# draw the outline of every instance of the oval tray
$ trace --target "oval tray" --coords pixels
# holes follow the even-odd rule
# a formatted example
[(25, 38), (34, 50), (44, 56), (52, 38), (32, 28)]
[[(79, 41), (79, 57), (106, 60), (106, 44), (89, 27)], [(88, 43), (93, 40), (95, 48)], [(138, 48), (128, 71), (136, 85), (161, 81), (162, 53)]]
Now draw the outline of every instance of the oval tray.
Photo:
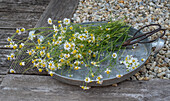
[[(143, 58), (146, 60), (143, 62), (139, 61), (140, 64), (136, 69), (130, 70), (127, 72), (125, 66), (126, 65), (124, 65), (119, 64), (120, 59), (119, 61), (120, 55), (123, 51), (122, 49), (120, 52), (120, 54), (119, 53), (116, 61), (118, 62), (115, 66), (122, 76), (121, 78), (116, 78), (116, 74), (118, 74), (118, 73), (113, 67), (112, 71), (109, 76), (105, 73), (104, 72), (101, 74), (103, 77), (103, 83), (101, 84), (97, 84), (96, 81), (93, 81), (87, 84), (89, 86), (103, 86), (110, 85), (121, 82), (122, 81), (127, 79), (132, 76), (140, 70), (143, 66), (150, 55), (151, 54), (151, 50), (152, 46), (151, 43), (148, 43), (144, 44), (139, 44), (135, 49), (129, 48), (126, 49), (126, 52), (125, 50), (122, 56), (121, 57), (123, 61), (127, 55), (131, 55), (133, 56), (139, 60), (141, 60)], [(86, 84), (84, 82), (84, 78), (85, 78), (88, 72), (86, 72), (88, 69), (84, 67), (85, 68), (81, 67), (83, 68), (77, 71), (73, 71), (73, 77), (69, 77), (68, 74), (63, 71), (62, 70), (62, 75), (60, 75), (61, 73), (61, 71), (57, 71), (56, 73), (54, 73), (53, 79), (54, 78), (62, 82), (74, 85), (78, 85), (78, 86)], [(129, 35), (131, 35), (137, 31), (136, 29), (132, 28), (130, 28), (129, 33)], [(103, 63), (103, 66), (107, 65), (110, 62), (108, 61), (107, 61)], [(85, 25), (90, 23), (82, 23), (85, 24)], [(143, 34), (141, 31), (139, 34)], [(148, 40), (150, 39), (146, 39), (146, 41)], [(94, 23), (96, 22), (91, 22)]]

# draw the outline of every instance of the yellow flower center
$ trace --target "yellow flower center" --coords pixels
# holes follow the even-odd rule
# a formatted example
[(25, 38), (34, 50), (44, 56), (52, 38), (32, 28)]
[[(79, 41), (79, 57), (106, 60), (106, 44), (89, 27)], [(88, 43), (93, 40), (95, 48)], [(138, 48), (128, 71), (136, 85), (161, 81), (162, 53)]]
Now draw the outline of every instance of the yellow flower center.
[(20, 45), (19, 48), (22, 48), (24, 46)]
[(88, 79), (88, 78), (86, 78), (85, 80), (87, 83)]
[(91, 50), (89, 50), (88, 53), (91, 53)]
[(132, 68), (133, 69), (135, 69), (134, 65)]
[(61, 21), (58, 21), (58, 23), (61, 23)]
[(17, 47), (18, 46), (13, 46), (13, 49), (16, 49)]
[(74, 54), (78, 51), (76, 50), (74, 50), (73, 53)]
[(38, 41), (38, 44), (40, 44), (40, 39), (36, 40)]
[(118, 75), (118, 78), (122, 77), (120, 76), (122, 75)]
[(14, 73), (14, 70), (11, 70), (11, 73)]
[(11, 55), (11, 58), (14, 58), (14, 55)]
[(68, 46), (70, 45), (66, 45), (66, 48), (70, 47)]
[(80, 45), (80, 48), (83, 48), (83, 45)]
[(50, 58), (50, 53), (47, 53), (47, 57)]
[(8, 37), (8, 41), (11, 41), (10, 37), (9, 39)]
[(83, 36), (80, 36), (81, 39)]
[(49, 66), (52, 66), (52, 63), (49, 63)]
[(50, 73), (50, 76), (53, 76), (53, 73)]
[(29, 55), (32, 55), (32, 52), (29, 52)]
[(21, 32), (24, 32), (26, 30), (23, 28), (22, 27)]
[(132, 62), (135, 62), (135, 60), (132, 60)]
[(8, 60), (10, 60), (10, 57), (8, 57)]
[(114, 57), (117, 55), (113, 54), (113, 58)]
[(65, 60), (63, 59), (59, 60), (62, 62)]
[(72, 28), (74, 27), (70, 27), (70, 30), (74, 29)]
[(42, 72), (42, 69), (39, 69), (39, 72)]
[(68, 19), (65, 21), (68, 22)]
[(49, 20), (49, 23), (52, 23), (52, 20)]
[(97, 77), (98, 80), (102, 79), (100, 78), (102, 77)]
[(109, 72), (111, 71), (106, 71), (107, 74), (111, 73)]
[(19, 33), (19, 30), (16, 30), (16, 33)]

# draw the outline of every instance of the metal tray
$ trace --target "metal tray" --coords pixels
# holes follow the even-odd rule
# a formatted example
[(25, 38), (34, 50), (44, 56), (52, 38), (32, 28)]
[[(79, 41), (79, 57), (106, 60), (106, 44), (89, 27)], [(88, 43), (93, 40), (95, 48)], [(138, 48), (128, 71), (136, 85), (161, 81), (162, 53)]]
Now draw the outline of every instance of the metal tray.
[[(121, 78), (116, 78), (117, 70), (116, 72), (114, 68), (113, 67), (112, 72), (111, 71), (109, 78), (107, 74), (103, 72), (101, 75), (103, 76), (103, 83), (101, 84), (97, 84), (96, 81), (93, 81), (87, 84), (89, 86), (103, 86), (110, 85), (121, 82), (122, 81), (127, 79), (132, 76), (140, 70), (144, 65), (146, 61), (151, 54), (153, 55), (153, 54), (161, 49), (164, 45), (164, 40), (160, 39), (159, 38), (156, 42), (157, 44), (156, 48), (154, 52), (151, 52), (152, 48), (152, 43), (139, 44), (135, 49), (129, 48), (126, 49), (121, 57), (122, 61), (127, 55), (132, 55), (140, 60), (143, 58), (146, 60), (143, 62), (139, 61), (140, 63), (140, 67), (139, 65), (136, 69), (128, 71), (127, 73), (125, 66), (126, 65), (119, 64), (119, 61), (120, 55), (123, 51), (122, 49), (120, 52), (120, 54), (119, 53), (116, 61), (118, 62), (115, 67), (116, 67), (119, 72), (123, 75)], [(59, 71), (55, 72), (53, 78), (54, 78), (62, 82), (67, 83), (73, 85), (78, 85), (78, 86), (86, 84), (84, 82), (84, 78), (86, 77), (88, 72), (86, 72), (88, 69), (84, 67), (85, 68), (81, 67), (83, 68), (77, 71), (73, 71), (73, 77), (69, 77), (67, 73), (63, 72), (61, 76), (61, 71)], [(132, 34), (136, 32), (137, 30), (133, 28), (130, 28), (129, 34), (131, 35)], [(108, 60), (101, 65), (103, 66), (107, 65), (109, 62)], [(143, 34), (141, 31), (139, 34)], [(82, 23), (85, 24), (90, 24), (88, 23)], [(145, 41), (149, 40), (150, 39), (146, 39)], [(100, 68), (102, 68), (101, 66)]]

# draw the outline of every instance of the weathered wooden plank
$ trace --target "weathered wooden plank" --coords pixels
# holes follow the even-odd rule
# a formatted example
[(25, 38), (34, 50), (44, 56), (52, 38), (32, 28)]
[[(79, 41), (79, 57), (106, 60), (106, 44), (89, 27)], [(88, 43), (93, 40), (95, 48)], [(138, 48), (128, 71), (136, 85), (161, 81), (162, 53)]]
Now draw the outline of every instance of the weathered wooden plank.
[[(79, 0), (51, 0), (49, 4), (38, 22), (35, 27), (38, 27), (47, 26), (47, 19), (50, 17), (54, 19), (62, 19), (66, 17), (69, 18), (71, 18), (74, 12), (77, 7)], [(32, 64), (32, 63), (25, 65), (27, 66), (22, 67), (19, 65), (14, 63), (11, 65), (15, 65), (16, 66), (15, 69), (16, 73), (23, 73), (24, 71), (25, 70), (31, 66)], [(37, 69), (35, 68), (31, 69), (28, 71), (24, 73), (26, 74), (34, 74), (47, 75), (47, 72), (43, 71), (42, 73), (39, 73)], [(19, 56), (18, 59), (21, 59), (19, 58), (24, 56)], [(13, 68), (12, 66), (11, 68)]]
[(14, 27), (15, 25), (16, 29), (18, 27), (33, 28), (34, 27), (37, 21), (38, 20), (27, 20), (23, 21), (25, 20), (21, 21), (8, 21), (0, 20), (0, 26), (7, 27)]
[(36, 5), (41, 5), (48, 4), (50, 0), (0, 0), (1, 3), (14, 4), (23, 4)]
[(6, 21), (20, 21), (33, 20), (37, 20), (38, 22), (39, 17), (40, 19), (41, 13), (22, 13), (8, 12), (1, 12), (0, 15), (0, 20), (3, 21), (1, 20)]
[(158, 101), (169, 101), (170, 99), (170, 81), (168, 80), (163, 80), (157, 79), (159, 80), (143, 81), (125, 81), (121, 83), (116, 87), (111, 86), (103, 87), (94, 87), (86, 91), (84, 91), (79, 87), (65, 84), (58, 81), (47, 76), (40, 76), (20, 75), (6, 75), (0, 87), (1, 88), (0, 93), (0, 100), (5, 101), (11, 101), (9, 100), (16, 101), (22, 100), (27, 101), (31, 100), (42, 101), (72, 101), (101, 101), (105, 100), (110, 101)]
[(41, 5), (31, 5), (26, 3), (24, 4), (19, 4), (21, 3), (16, 4), (4, 3), (0, 2), (0, 12), (13, 12), (18, 13), (16, 12), (23, 13), (21, 12), (26, 13), (42, 13), (43, 11), (46, 7), (47, 6)]
[(5, 76), (6, 75), (0, 75), (0, 85), (2, 81)]
[(48, 25), (47, 20), (49, 17), (56, 20), (62, 20), (64, 18), (70, 18), (72, 17), (74, 12), (75, 12), (75, 8), (76, 9), (79, 2), (79, 0), (51, 0), (48, 6), (47, 7), (47, 8), (42, 15), (40, 19), (36, 25), (35, 27), (46, 26)]

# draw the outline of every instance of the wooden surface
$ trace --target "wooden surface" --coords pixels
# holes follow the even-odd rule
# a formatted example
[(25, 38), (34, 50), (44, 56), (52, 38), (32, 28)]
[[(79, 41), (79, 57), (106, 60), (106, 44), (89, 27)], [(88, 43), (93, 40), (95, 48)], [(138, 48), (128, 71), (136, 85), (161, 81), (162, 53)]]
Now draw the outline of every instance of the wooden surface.
[[(42, 15), (40, 19), (37, 23), (35, 27), (40, 27), (49, 26), (47, 22), (47, 20), (49, 17), (56, 20), (63, 20), (65, 18), (71, 18), (77, 7), (79, 0), (51, 0), (46, 9)], [(29, 71), (23, 72), (28, 68), (31, 67), (32, 63), (30, 63), (26, 65), (21, 67), (18, 63), (16, 64), (17, 63), (12, 63), (11, 67), (9, 68), (15, 68), (13, 69), (17, 72), (16, 73), (22, 74), (20, 73), (29, 74), (44, 75), (48, 75), (48, 73), (44, 71), (40, 73), (36, 68), (31, 69), (27, 70)], [(23, 54), (22, 56), (18, 56), (17, 59), (18, 60), (20, 60), (21, 57), (23, 57), (23, 55), (27, 55), (25, 56), (29, 55), (25, 53), (25, 52), (21, 53)], [(13, 67), (14, 66), (16, 67)]]
[(19, 27), (23, 27), (27, 28), (34, 27), (48, 4), (51, 1), (49, 0), (0, 0), (0, 75), (3, 75), (7, 73), (7, 69), (8, 69), (10, 65), (8, 64), (11, 63), (7, 61), (6, 55), (10, 54), (11, 50), (11, 49), (6, 48), (3, 46), (7, 44), (7, 43), (6, 39), (14, 33), (16, 28)]
[[(162, 101), (170, 101), (170, 80), (163, 80), (139, 81), (125, 81), (121, 83), (116, 87), (111, 86), (103, 87), (94, 87), (87, 91), (84, 91), (79, 87), (65, 84), (53, 79), (49, 76), (27, 75), (16, 75), (18, 74), (13, 75), (11, 74), (5, 75), (9, 66), (9, 62), (6, 61), (6, 55), (10, 53), (11, 50), (3, 47), (6, 43), (6, 38), (14, 33), (16, 27), (23, 27), (28, 28), (36, 26), (37, 27), (42, 25), (40, 22), (42, 21), (46, 22), (46, 20), (42, 18), (43, 16), (47, 18), (49, 16), (56, 19), (61, 19), (66, 15), (71, 18), (71, 13), (69, 14), (59, 13), (55, 12), (57, 16), (54, 17), (52, 13), (47, 16), (43, 14), (40, 20), (39, 18), (50, 1), (51, 0), (0, 0), (0, 101), (106, 101)], [(74, 1), (72, 0), (55, 0), (58, 1), (65, 1), (66, 4), (69, 1)], [(67, 8), (69, 11), (69, 5)], [(61, 2), (59, 6), (63, 4), (61, 4)], [(37, 23), (38, 19), (39, 22)]]
[(6, 75), (3, 81), (0, 86), (0, 101), (52, 101), (170, 101), (170, 82), (167, 80), (162, 80), (140, 81), (125, 81), (121, 83), (116, 87), (111, 86), (103, 87), (96, 87), (89, 89), (91, 90), (84, 91), (79, 87), (65, 84), (57, 81), (48, 76), (41, 76), (21, 75)]

